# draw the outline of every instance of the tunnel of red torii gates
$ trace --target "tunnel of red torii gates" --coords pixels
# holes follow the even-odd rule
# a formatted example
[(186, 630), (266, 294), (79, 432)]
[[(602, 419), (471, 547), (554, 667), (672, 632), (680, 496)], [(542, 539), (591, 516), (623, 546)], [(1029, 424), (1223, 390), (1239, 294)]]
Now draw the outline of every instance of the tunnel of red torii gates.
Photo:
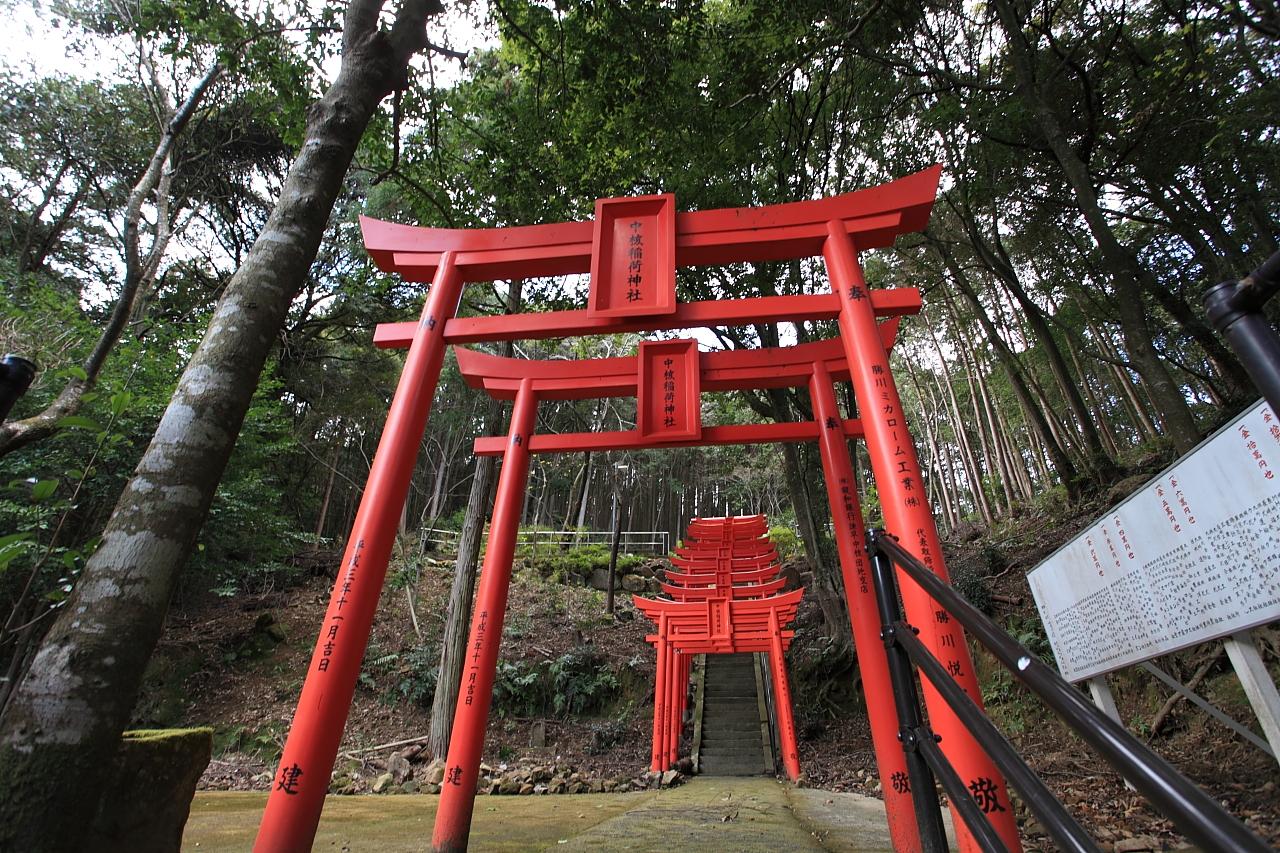
[[(508, 435), (477, 438), (475, 453), (503, 457), (432, 838), (433, 851), (460, 851), (467, 845), (516, 541), (532, 453), (817, 440), (821, 455), (843, 583), (891, 837), (900, 852), (921, 849), (866, 554), (848, 439), (864, 440), (887, 528), (927, 567), (946, 578), (939, 541), (887, 356), (900, 316), (920, 311), (916, 288), (868, 289), (858, 256), (926, 226), (942, 169), (938, 166), (890, 183), (835, 197), (766, 207), (677, 212), (673, 195), (597, 200), (593, 221), (485, 229), (427, 229), (362, 218), (366, 246), (377, 265), (410, 281), (431, 282), (419, 321), (379, 325), (375, 343), (409, 350), (318, 637), (254, 850), (308, 850), (314, 838), (446, 345), (796, 321), (837, 320), (839, 337), (790, 347), (700, 353), (692, 340), (642, 341), (636, 356), (572, 361), (505, 358), (454, 346), (465, 379), (497, 398), (514, 400)], [(832, 292), (680, 303), (676, 298), (676, 267), (781, 260), (822, 256)], [(468, 283), (585, 273), (591, 276), (587, 309), (463, 318), (455, 316), (463, 287)], [(941, 748), (964, 781), (995, 791), (988, 819), (1011, 851), (1021, 849), (1004, 779), (934, 688), (925, 682), (922, 693)], [(807, 388), (814, 419), (808, 422), (703, 426), (700, 393), (788, 386)], [(638, 425), (630, 431), (542, 435), (533, 430), (539, 401), (634, 395)], [(962, 630), (916, 584), (903, 584), (905, 616), (969, 697), (981, 700)], [(851, 383), (860, 417), (846, 419), (838, 407), (834, 382)], [(668, 738), (665, 711), (655, 719), (655, 738)], [(957, 819), (962, 850), (976, 843)]]
[(657, 633), (645, 638), (655, 646), (657, 661), (655, 684), (651, 769), (664, 770), (676, 763), (682, 719), (688, 699), (689, 679), (694, 655), (757, 653), (765, 655), (770, 671), (780, 750), (786, 774), (791, 781), (799, 780), (800, 770), (789, 684), (784, 655), (795, 634), (786, 627), (794, 619), (804, 589), (782, 591), (786, 581), (779, 575), (781, 567), (775, 547), (767, 537), (768, 526), (764, 515), (692, 519), (683, 547), (678, 547), (670, 560), (677, 571), (668, 571), (660, 587), (667, 600), (632, 596), (636, 607), (659, 628)]

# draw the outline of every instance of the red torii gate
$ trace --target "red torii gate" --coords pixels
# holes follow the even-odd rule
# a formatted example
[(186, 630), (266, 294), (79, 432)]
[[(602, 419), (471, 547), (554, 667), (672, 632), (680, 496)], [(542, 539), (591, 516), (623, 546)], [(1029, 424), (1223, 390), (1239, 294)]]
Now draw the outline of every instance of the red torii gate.
[[(693, 654), (766, 653), (774, 682), (774, 699), (783, 764), (789, 779), (796, 781), (800, 776), (792, 703), (784, 655), (795, 633), (784, 628), (794, 619), (803, 590), (780, 593), (785, 580), (777, 576), (780, 566), (774, 546), (768, 539), (764, 516), (694, 519), (689, 528), (690, 547), (672, 562), (694, 570), (690, 573), (668, 572), (668, 579), (676, 582), (661, 584), (671, 601), (632, 596), (636, 607), (658, 626), (658, 633), (645, 638), (657, 649), (651, 769), (664, 771), (678, 760), (679, 735), (686, 701)], [(763, 560), (768, 561), (764, 568), (754, 568)]]
[[(568, 362), (527, 362), (492, 378), (491, 394), (515, 398), (509, 435), (476, 441), (476, 453), (505, 456), (470, 637), (474, 655), (459, 703), (432, 845), (438, 852), (466, 849), (480, 755), (530, 452), (819, 440), (860, 670), (869, 697), (868, 710), (891, 833), (899, 851), (919, 848), (884, 656), (868, 651), (880, 648), (879, 622), (870, 585), (847, 438), (864, 432), (887, 526), (922, 563), (946, 577), (936, 529), (924, 497), (922, 477), (875, 317), (915, 313), (921, 304), (915, 288), (867, 291), (858, 252), (891, 245), (896, 236), (926, 226), (942, 167), (937, 166), (888, 184), (836, 197), (765, 207), (676, 213), (672, 195), (597, 201), (594, 221), (489, 229), (424, 229), (362, 218), (366, 246), (380, 267), (431, 285), (419, 322), (380, 325), (374, 339), (381, 346), (409, 349), (321, 629), (255, 845), (258, 851), (309, 850), (317, 825), (447, 343), (529, 339), (781, 321), (837, 320), (844, 359), (817, 349), (698, 354), (691, 341), (664, 352), (673, 342), (643, 343), (638, 367), (590, 376), (594, 388), (582, 389)], [(811, 257), (823, 256), (832, 284), (831, 293), (682, 303), (675, 301), (675, 267)], [(494, 317), (456, 318), (462, 286), (471, 282), (591, 272), (589, 309)], [(698, 379), (710, 390), (807, 384), (814, 407), (814, 422), (702, 428), (691, 383)], [(1004, 779), (932, 687), (922, 685), (932, 727), (965, 783), (991, 791), (989, 818), (1011, 850), (1020, 849)], [(537, 399), (608, 395), (638, 393), (638, 428), (633, 433), (533, 436)], [(904, 607), (924, 642), (975, 701), (981, 698), (962, 632), (918, 586), (905, 584)], [(839, 412), (831, 382), (849, 378), (863, 418), (846, 422)], [(668, 378), (680, 389), (675, 397), (662, 394)], [(972, 839), (960, 829), (962, 848), (973, 849)], [(667, 376), (667, 358), (681, 367)]]

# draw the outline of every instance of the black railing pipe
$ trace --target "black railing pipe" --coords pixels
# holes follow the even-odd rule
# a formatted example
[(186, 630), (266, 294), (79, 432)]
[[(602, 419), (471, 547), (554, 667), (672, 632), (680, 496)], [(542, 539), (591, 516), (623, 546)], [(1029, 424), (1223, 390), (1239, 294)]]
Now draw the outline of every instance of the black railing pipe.
[(933, 773), (919, 750), (921, 739), (933, 744), (932, 734), (921, 735), (920, 704), (916, 690), (911, 665), (897, 638), (899, 614), (897, 589), (892, 563), (872, 548), (872, 577), (882, 629), (881, 636), (886, 648), (890, 678), (899, 725), (899, 739), (903, 744), (914, 813), (924, 853), (944, 853), (948, 850)]
[(922, 755), (936, 774), (939, 782), (948, 795), (952, 805), (984, 853), (1008, 853), (1008, 848), (976, 802), (949, 760), (932, 737), (920, 738), (918, 747)]
[(924, 566), (882, 530), (873, 533), (873, 545), (881, 550), (1010, 669), (1012, 675), (1036, 694), (1190, 840), (1206, 850), (1269, 853), (1272, 849), (1226, 810), (1088, 700), (1054, 670), (1043, 663)]
[(1207, 318), (1233, 349), (1273, 410), (1280, 411), (1280, 336), (1262, 311), (1263, 304), (1280, 291), (1280, 252), (1277, 252), (1249, 275), (1239, 281), (1222, 282), (1209, 288), (1201, 297)]
[(901, 640), (905, 651), (933, 685), (1031, 809), (1060, 850), (1082, 853), (1099, 853), (1100, 849), (1044, 783), (1026, 764), (1016, 750), (950, 675), (936, 657), (914, 636), (902, 635)]
[(8, 353), (0, 361), (0, 423), (4, 423), (16, 401), (24, 395), (33, 381), (36, 371), (36, 365), (27, 359)]

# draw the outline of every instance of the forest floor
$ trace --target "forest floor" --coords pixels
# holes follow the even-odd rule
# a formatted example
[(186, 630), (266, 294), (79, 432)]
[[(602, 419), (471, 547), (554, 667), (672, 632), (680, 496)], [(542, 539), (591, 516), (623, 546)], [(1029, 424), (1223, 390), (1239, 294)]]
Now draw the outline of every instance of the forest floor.
[[(627, 594), (619, 594), (624, 619), (607, 617), (602, 592), (553, 581), (526, 567), (514, 575), (501, 655), (507, 668), (508, 693), (496, 699), (483, 754), (495, 781), (510, 768), (540, 766), (563, 777), (610, 781), (608, 791), (640, 789), (648, 760), (654, 667), (644, 619), (635, 617)], [(173, 609), (136, 716), (138, 724), (212, 725), (216, 733), (214, 760), (200, 783), (203, 790), (268, 790), (332, 583), (320, 575), (284, 590), (225, 598), (203, 597)], [(424, 735), (453, 560), (427, 561), (414, 580), (395, 570), (389, 576), (348, 721), (332, 791), (367, 793), (395, 754), (424, 762), (417, 745), (399, 744)], [(1185, 842), (1078, 739), (980, 650), (974, 653), (989, 713), (1032, 766), (1106, 849), (1125, 851), (1173, 849)], [(1183, 701), (1154, 736), (1149, 728), (1170, 692), (1143, 672), (1132, 669), (1111, 675), (1112, 688), (1127, 727), (1269, 841), (1280, 846), (1280, 772), (1275, 761)], [(852, 655), (835, 653), (821, 631), (817, 604), (805, 599), (789, 664), (793, 672), (802, 766), (807, 787), (877, 796), (880, 789)], [(1069, 519), (1025, 515), (989, 532), (961, 531), (945, 544), (956, 586), (1039, 654), (1049, 654), (1024, 574), (1126, 492), (1118, 487)], [(582, 654), (613, 673), (614, 681), (590, 715), (558, 713), (552, 695), (519, 695), (535, 672), (554, 673)], [(1197, 691), (1240, 721), (1255, 722), (1219, 644), (1207, 644), (1155, 662), (1184, 682), (1203, 664), (1211, 664)], [(1030, 849), (1053, 849), (1020, 802), (1014, 804)], [(1255, 632), (1274, 672), (1280, 650), (1280, 634), (1272, 626)], [(578, 689), (589, 693), (600, 685), (568, 683), (556, 695)], [(407, 588), (415, 591), (411, 617)]]

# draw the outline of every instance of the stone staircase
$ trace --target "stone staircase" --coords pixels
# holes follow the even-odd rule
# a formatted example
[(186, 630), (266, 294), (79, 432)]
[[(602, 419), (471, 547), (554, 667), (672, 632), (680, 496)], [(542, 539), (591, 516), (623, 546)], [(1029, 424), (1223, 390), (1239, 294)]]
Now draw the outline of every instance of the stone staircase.
[(705, 658), (701, 720), (694, 747), (698, 757), (698, 770), (701, 774), (716, 776), (749, 776), (773, 772), (771, 747), (767, 741), (761, 723), (759, 690), (753, 654), (748, 653), (736, 654), (707, 654)]

